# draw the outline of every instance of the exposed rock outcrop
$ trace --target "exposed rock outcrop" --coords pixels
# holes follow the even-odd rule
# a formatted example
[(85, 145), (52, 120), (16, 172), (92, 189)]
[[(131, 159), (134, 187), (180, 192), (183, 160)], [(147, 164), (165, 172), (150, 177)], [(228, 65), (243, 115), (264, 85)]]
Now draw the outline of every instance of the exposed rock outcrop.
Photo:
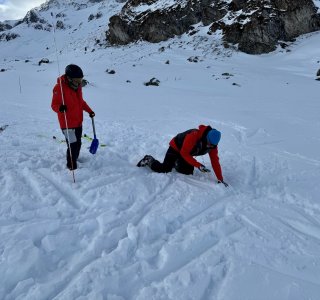
[(238, 44), (239, 50), (252, 54), (265, 53), (274, 50), (279, 41), (289, 41), (302, 34), (312, 32), (320, 29), (320, 17), (312, 0), (194, 0), (178, 0), (174, 1), (158, 0), (129, 0), (124, 6), (119, 14), (111, 17), (109, 21), (109, 30), (107, 34), (107, 38), (111, 44), (125, 44), (142, 39), (151, 42), (160, 42), (189, 31), (191, 25), (201, 22), (206, 26), (211, 24), (209, 34), (221, 29), (223, 38), (227, 43)]
[(17, 23), (17, 25), (19, 25), (23, 23), (28, 24), (26, 25), (31, 26), (34, 28), (38, 30), (45, 30), (50, 31), (51, 26), (52, 27), (45, 19), (41, 18), (36, 10), (32, 9), (33, 10), (30, 10), (22, 20)]
[(214, 19), (218, 20), (224, 16), (226, 11), (216, 10), (209, 6), (212, 1), (201, 1), (197, 0), (193, 1), (184, 0), (170, 1), (171, 2), (156, 0), (129, 0), (124, 6), (120, 14), (110, 18), (108, 37), (109, 41), (113, 44), (126, 44), (141, 39), (151, 42), (159, 42), (184, 33), (189, 29), (191, 25), (202, 21), (205, 25), (209, 25)]
[(269, 52), (275, 50), (279, 41), (289, 41), (297, 37), (302, 34), (312, 32), (320, 29), (320, 17), (316, 12), (317, 10), (312, 0), (281, 0), (261, 1), (257, 0), (245, 1), (234, 1), (230, 2), (228, 16), (212, 25), (210, 30), (214, 31), (218, 29), (222, 29), (224, 34), (225, 41), (238, 45), (239, 50), (249, 53), (256, 54)]
[(4, 33), (0, 34), (0, 41), (7, 41), (7, 42), (11, 40), (15, 39), (20, 36), (18, 34), (9, 32), (10, 33)]
[(11, 25), (0, 22), (0, 32), (11, 29), (13, 27)]

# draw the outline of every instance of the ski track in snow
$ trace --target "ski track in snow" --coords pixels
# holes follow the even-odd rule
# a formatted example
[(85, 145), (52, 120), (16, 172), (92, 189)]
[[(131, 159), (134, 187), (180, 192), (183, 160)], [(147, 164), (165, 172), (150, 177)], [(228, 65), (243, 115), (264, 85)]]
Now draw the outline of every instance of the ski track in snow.
[[(6, 283), (7, 300), (17, 296), (22, 285), (31, 286), (23, 297), (38, 299), (72, 299), (84, 295), (117, 295), (123, 299), (146, 299), (152, 291), (157, 299), (208, 299), (217, 298), (229, 275), (232, 262), (227, 258), (241, 240), (255, 237), (263, 241), (273, 240), (272, 231), (282, 227), (280, 236), (283, 243), (290, 237), (290, 242), (295, 241), (294, 248), (302, 254), (307, 254), (304, 250), (305, 236), (309, 237), (319, 244), (320, 238), (319, 221), (317, 217), (280, 202), (277, 195), (273, 200), (272, 195), (282, 194), (282, 201), (286, 198), (285, 178), (275, 187), (272, 179), (268, 186), (260, 184), (267, 178), (272, 178), (279, 169), (276, 156), (273, 167), (269, 160), (268, 170), (256, 156), (232, 158), (227, 152), (225, 160), (237, 159), (239, 165), (247, 165), (247, 171), (241, 175), (243, 187), (225, 189), (219, 186), (212, 186), (212, 178), (197, 174), (191, 178), (176, 173), (166, 174), (154, 174), (145, 169), (135, 168), (120, 151), (121, 140), (105, 149), (100, 148), (95, 158), (86, 153), (86, 141), (83, 148), (84, 161), (76, 173), (76, 184), (72, 184), (72, 177), (61, 166), (60, 160), (64, 157), (65, 145), (51, 141), (50, 151), (44, 157), (34, 158), (33, 142), (27, 139), (16, 144), (29, 145), (22, 151), (6, 151), (6, 160), (8, 167), (6, 173), (1, 176), (5, 191), (12, 190), (13, 185), (22, 189), (13, 189), (13, 194), (6, 193), (2, 199), (2, 210), (7, 212), (2, 218), (3, 231), (7, 236), (2, 247), (2, 254), (10, 243), (10, 235), (17, 236), (29, 231), (32, 244), (27, 245), (28, 252), (37, 252), (37, 265), (49, 265), (52, 269), (43, 282), (34, 270), (32, 280), (20, 278), (15, 286), (14, 281)], [(196, 294), (186, 287), (195, 284), (192, 279), (194, 270), (214, 256), (203, 282), (195, 281), (200, 290)], [(64, 245), (63, 231), (70, 232), (71, 242), (66, 248), (77, 249), (78, 255), (74, 256), (72, 251), (52, 259), (51, 254)], [(185, 288), (187, 293), (166, 290), (166, 281)], [(251, 136), (238, 140), (240, 147), (246, 147)], [(85, 164), (92, 171), (89, 178), (82, 175)], [(19, 163), (19, 170), (9, 168), (11, 160)], [(284, 206), (288, 211), (289, 219), (275, 213), (285, 211)], [(26, 196), (9, 204), (15, 197), (15, 193)], [(14, 146), (16, 141), (1, 140)], [(96, 283), (105, 280), (103, 289)], [(122, 281), (126, 281), (126, 289), (121, 289)], [(262, 206), (256, 200), (265, 198)], [(105, 172), (106, 165), (113, 172)], [(255, 187), (248, 192), (247, 185)], [(132, 132), (139, 132), (142, 128), (136, 128)], [(113, 131), (111, 123), (107, 130)], [(116, 124), (117, 131), (122, 124)], [(32, 271), (27, 268), (25, 275)], [(50, 155), (57, 159), (49, 160)], [(102, 159), (98, 166), (95, 162)], [(78, 236), (79, 240), (74, 240), (74, 236)], [(232, 126), (237, 133), (237, 126)], [(91, 278), (96, 273), (97, 278)], [(58, 146), (59, 152), (55, 153)]]
[[(285, 240), (289, 232), (294, 236), (289, 239), (296, 242), (295, 249), (300, 249), (307, 235), (318, 244), (320, 239), (319, 221), (316, 217), (292, 207), (287, 221), (272, 208), (272, 203), (280, 204), (277, 198), (273, 200), (269, 195), (282, 193), (282, 199), (286, 199), (285, 182), (274, 187), (272, 179), (269, 187), (260, 183), (270, 177), (280, 169), (275, 158), (274, 167), (269, 161), (267, 170), (257, 157), (238, 157), (238, 163), (251, 165), (241, 177), (244, 186), (237, 191), (232, 187), (226, 189), (212, 186), (211, 175), (207, 178), (201, 174), (189, 177), (174, 173), (168, 174), (154, 174), (145, 169), (135, 168), (119, 150), (121, 141), (104, 149), (100, 148), (96, 157), (90, 157), (86, 152), (86, 141), (82, 150), (84, 160), (76, 174), (76, 184), (72, 184), (71, 176), (56, 162), (64, 157), (65, 145), (48, 139), (47, 154), (42, 158), (34, 158), (34, 144), (43, 141), (42, 136), (32, 140), (26, 139), (17, 143), (2, 139), (8, 146), (6, 152), (6, 173), (1, 176), (5, 191), (13, 190), (12, 194), (7, 193), (1, 198), (7, 214), (2, 217), (3, 233), (17, 235), (26, 234), (33, 243), (28, 246), (37, 252), (42, 265), (50, 261), (50, 252), (55, 252), (64, 239), (53, 238), (62, 234), (59, 228), (69, 231), (69, 238), (78, 245), (81, 255), (76, 256), (71, 252), (55, 262), (59, 267), (52, 266), (51, 275), (46, 279), (51, 281), (51, 288), (35, 276), (31, 282), (38, 288), (27, 291), (26, 298), (69, 299), (85, 293), (78, 285), (83, 281), (90, 285), (93, 293), (95, 285), (86, 277), (101, 264), (107, 265), (99, 271), (106, 281), (104, 290), (100, 290), (101, 295), (112, 292), (124, 299), (144, 299), (150, 290), (160, 290), (170, 298), (161, 285), (168, 280), (177, 280), (182, 285), (189, 281), (194, 265), (216, 253), (219, 258), (210, 264), (210, 272), (197, 299), (208, 299), (216, 297), (228, 276), (231, 262), (226, 255), (242, 236), (255, 236), (259, 239), (272, 239), (272, 227), (279, 224)], [(12, 283), (6, 283), (7, 299), (17, 296), (20, 288)], [(256, 134), (242, 134), (243, 138), (237, 141), (246, 148), (249, 141)], [(173, 209), (174, 215), (161, 215), (170, 205), (174, 207), (180, 205), (180, 209)], [(90, 179), (82, 174), (85, 164), (91, 171)], [(21, 144), (28, 145), (23, 152), (11, 150)], [(264, 199), (268, 204), (262, 209), (255, 199)], [(108, 284), (111, 277), (119, 280), (118, 284)], [(16, 194), (24, 195), (17, 203), (13, 200)], [(122, 258), (116, 267), (113, 262), (115, 256)], [(126, 289), (121, 290), (120, 280), (126, 282)], [(247, 185), (252, 185), (251, 194), (245, 191)], [(17, 169), (10, 168), (12, 160), (16, 162)], [(264, 222), (272, 218), (271, 227)], [(10, 244), (10, 237), (6, 236), (6, 244)], [(14, 131), (18, 132), (22, 129), (17, 125)], [(115, 124), (115, 130), (119, 130), (120, 124)], [(251, 217), (262, 214), (261, 219)], [(233, 130), (238, 131), (238, 126), (232, 126)], [(3, 243), (2, 254), (6, 248)], [(136, 133), (142, 129), (133, 129)], [(108, 130), (113, 131), (111, 124)], [(60, 268), (65, 270), (61, 275)]]

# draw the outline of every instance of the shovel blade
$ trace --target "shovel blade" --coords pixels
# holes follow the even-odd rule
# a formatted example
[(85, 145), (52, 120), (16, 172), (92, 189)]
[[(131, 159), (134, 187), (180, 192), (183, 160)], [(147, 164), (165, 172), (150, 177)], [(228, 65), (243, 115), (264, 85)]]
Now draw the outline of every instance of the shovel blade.
[(92, 140), (92, 141), (91, 145), (89, 149), (89, 151), (91, 154), (95, 154), (97, 152), (99, 144), (99, 140), (95, 138)]

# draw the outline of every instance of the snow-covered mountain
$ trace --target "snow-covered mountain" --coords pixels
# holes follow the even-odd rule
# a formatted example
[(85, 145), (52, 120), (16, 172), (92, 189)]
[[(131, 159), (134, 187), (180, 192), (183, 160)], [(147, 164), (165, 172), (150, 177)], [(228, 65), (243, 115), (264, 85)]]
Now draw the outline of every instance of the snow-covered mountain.
[[(320, 292), (320, 214), (319, 196), (320, 160), (319, 81), (314, 80), (320, 67), (320, 32), (309, 33), (298, 38), (284, 49), (280, 46), (272, 53), (261, 55), (248, 55), (233, 48), (224, 49), (219, 35), (208, 35), (208, 26), (197, 24), (193, 35), (187, 33), (160, 43), (136, 42), (128, 45), (112, 47), (103, 42), (110, 17), (120, 12), (125, 3), (109, 1), (50, 1), (29, 13), (23, 20), (5, 23), (13, 27), (0, 33), (20, 35), (14, 39), (0, 42), (0, 158), (0, 299), (29, 299), (186, 300), (245, 300), (318, 300)], [(84, 139), (74, 183), (65, 161), (66, 148), (56, 115), (51, 109), (52, 89), (60, 72), (71, 62), (81, 66), (89, 83), (83, 90), (84, 97), (95, 112), (97, 136), (101, 145), (95, 155), (89, 153), (90, 140)], [(222, 131), (219, 153), (223, 174), (229, 188), (217, 184), (214, 173), (204, 174), (196, 169), (193, 176), (185, 176), (178, 173), (156, 174), (145, 168), (137, 168), (136, 164), (147, 153), (162, 161), (170, 139), (178, 133), (202, 124), (208, 124)], [(85, 113), (83, 127), (87, 135), (92, 136), (91, 120)], [(203, 156), (196, 159), (210, 168), (209, 157)], [(145, 86), (151, 78), (159, 79), (159, 86)], [(51, 24), (58, 24), (55, 35), (57, 55)], [(45, 57), (50, 63), (38, 63)]]
[[(95, 44), (125, 44), (141, 40), (153, 42), (163, 41), (185, 33), (196, 36), (200, 35), (211, 41), (218, 39), (226, 47), (233, 46), (246, 53), (257, 54), (274, 51), (279, 43), (286, 47), (285, 42), (290, 42), (299, 35), (320, 30), (320, 14), (317, 10), (319, 0), (296, 0), (288, 2), (281, 0), (248, 1), (232, 0), (212, 0), (206, 1), (198, 0), (194, 1), (184, 0), (175, 1), (161, 0), (131, 0), (125, 1), (117, 0), (86, 0), (76, 1), (49, 0), (39, 7), (30, 10), (24, 18), (16, 22), (6, 22), (0, 23), (0, 41), (9, 41), (20, 37), (30, 36), (30, 29), (49, 32), (54, 28), (68, 32), (67, 39), (70, 45), (78, 46), (81, 39), (81, 44), (91, 48)], [(42, 38), (39, 42), (39, 47), (45, 45), (46, 41)]]
[[(105, 33), (109, 18), (121, 9), (122, 4), (115, 0), (93, 1), (84, 0), (75, 2), (71, 1), (53, 0), (49, 0), (42, 5), (29, 11), (23, 19), (14, 23), (11, 29), (0, 31), (0, 38), (1, 48), (7, 48), (6, 52), (15, 53), (18, 58), (20, 54), (24, 55), (34, 50), (36, 44), (36, 53), (30, 54), (39, 56), (47, 54), (52, 46), (52, 38), (53, 26), (55, 26), (58, 41), (62, 51), (65, 49), (74, 49), (83, 50), (86, 48), (90, 51), (98, 44), (102, 43), (105, 44)], [(10, 43), (6, 46), (6, 41), (10, 41), (16, 39), (16, 43)], [(21, 44), (24, 44), (24, 49), (19, 50)]]

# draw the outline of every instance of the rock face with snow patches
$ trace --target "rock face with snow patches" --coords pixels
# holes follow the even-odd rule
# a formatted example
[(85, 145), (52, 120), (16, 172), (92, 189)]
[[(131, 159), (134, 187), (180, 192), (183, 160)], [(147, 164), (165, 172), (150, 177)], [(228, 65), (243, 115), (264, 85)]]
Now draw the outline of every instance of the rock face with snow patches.
[(4, 23), (0, 22), (0, 32), (3, 31), (8, 30), (12, 28), (13, 27), (9, 25)]
[(312, 32), (320, 29), (320, 17), (312, 0), (252, 0), (248, 1), (240, 0), (180, 0), (176, 1), (166, 0), (129, 0), (123, 7), (120, 13), (111, 17), (107, 37), (111, 44), (125, 44), (142, 39), (151, 42), (159, 42), (187, 32), (192, 25), (202, 22), (204, 26), (211, 25), (208, 34), (221, 30), (225, 42), (238, 45), (239, 50), (252, 54), (266, 53), (275, 50), (278, 41), (289, 41), (302, 34)]

